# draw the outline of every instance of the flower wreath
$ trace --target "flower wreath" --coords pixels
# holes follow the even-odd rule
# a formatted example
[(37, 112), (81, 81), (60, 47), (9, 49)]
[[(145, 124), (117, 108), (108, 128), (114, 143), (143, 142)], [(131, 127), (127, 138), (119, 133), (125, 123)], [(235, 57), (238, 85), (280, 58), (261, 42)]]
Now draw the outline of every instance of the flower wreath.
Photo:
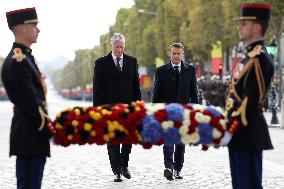
[(207, 149), (209, 145), (217, 147), (228, 143), (238, 123), (232, 128), (228, 121), (224, 116), (221, 109), (213, 106), (204, 106), (197, 104), (184, 104), (172, 103), (168, 104), (160, 103), (145, 103), (139, 101), (129, 104), (121, 104), (105, 105), (94, 107), (76, 107), (65, 110), (59, 113), (53, 123), (56, 132), (54, 136), (54, 143), (65, 147), (71, 144), (76, 144), (83, 145), (87, 143), (91, 144), (95, 143), (101, 145), (109, 142), (115, 144), (142, 144), (144, 148), (151, 148), (152, 145), (159, 145), (163, 144), (167, 145), (180, 144), (203, 145), (203, 149)]

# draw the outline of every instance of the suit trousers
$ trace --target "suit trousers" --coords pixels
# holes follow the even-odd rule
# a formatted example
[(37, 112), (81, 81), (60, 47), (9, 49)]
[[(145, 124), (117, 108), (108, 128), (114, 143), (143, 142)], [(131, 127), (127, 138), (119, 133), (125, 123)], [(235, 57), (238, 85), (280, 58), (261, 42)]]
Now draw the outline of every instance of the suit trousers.
[[(178, 144), (174, 145), (164, 145), (163, 148), (164, 160), (164, 164), (165, 168), (173, 169), (177, 171), (181, 171), (182, 167), (183, 167), (184, 159), (185, 145), (181, 144)], [(173, 156), (174, 154), (174, 158), (173, 160)]]
[(16, 169), (17, 185), (17, 189), (40, 189), (42, 181), (44, 168), (46, 161), (46, 156), (17, 156), (16, 161)]
[(129, 155), (131, 152), (132, 145), (130, 144), (122, 144), (121, 150), (120, 148), (120, 144), (114, 144), (108, 143), (107, 146), (110, 163), (112, 170), (114, 174), (121, 174), (121, 167), (128, 167)]
[(244, 151), (234, 150), (229, 148), (229, 154), (230, 164), (232, 183), (233, 189), (262, 189), (262, 150), (256, 151)]

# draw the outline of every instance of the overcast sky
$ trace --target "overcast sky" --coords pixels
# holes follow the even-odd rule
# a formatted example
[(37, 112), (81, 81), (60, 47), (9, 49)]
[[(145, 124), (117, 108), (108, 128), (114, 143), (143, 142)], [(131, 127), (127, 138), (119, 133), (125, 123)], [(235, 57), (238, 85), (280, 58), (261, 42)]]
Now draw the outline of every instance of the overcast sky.
[(41, 31), (39, 35), (38, 42), (32, 46), (34, 56), (41, 61), (51, 61), (62, 55), (71, 61), (75, 56), (74, 51), (78, 49), (87, 48), (93, 48), (94, 46), (99, 44), (99, 38), (101, 34), (105, 34), (108, 30), (109, 26), (114, 24), (117, 10), (123, 7), (129, 8), (134, 4), (133, 0), (0, 0), (0, 56), (5, 57), (10, 50), (11, 47), (14, 40), (14, 36), (8, 28), (6, 18), (5, 12), (18, 9), (32, 7), (36, 7), (39, 20), (38, 26)]

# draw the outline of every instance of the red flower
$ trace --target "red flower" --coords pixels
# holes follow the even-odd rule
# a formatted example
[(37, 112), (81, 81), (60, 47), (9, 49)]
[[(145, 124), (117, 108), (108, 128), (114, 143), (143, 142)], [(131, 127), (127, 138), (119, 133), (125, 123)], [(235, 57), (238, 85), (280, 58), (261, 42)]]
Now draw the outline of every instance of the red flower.
[(66, 137), (61, 137), (63, 138), (55, 136), (54, 139), (55, 144), (59, 144), (65, 147), (69, 146), (70, 144), (70, 143), (67, 139)]
[(152, 144), (150, 143), (143, 143), (143, 148), (146, 149), (150, 149), (152, 146)]
[(74, 134), (73, 137), (74, 138), (70, 141), (74, 144), (80, 144), (81, 142), (81, 136), (79, 134)]
[(163, 138), (160, 138), (155, 144), (160, 146), (160, 145), (164, 144), (164, 142)]
[(95, 140), (96, 144), (99, 145), (103, 145), (107, 142), (101, 137), (96, 137)]
[(168, 112), (164, 109), (160, 110), (159, 110), (154, 113), (155, 118), (160, 122), (162, 122), (166, 120), (168, 116)]
[(205, 111), (204, 109), (203, 114), (208, 116), (211, 117), (212, 117), (212, 113), (210, 111), (206, 110)]
[(207, 151), (209, 147), (208, 145), (202, 145), (202, 151)]
[(213, 143), (215, 144), (219, 144), (221, 139), (224, 135), (223, 132), (221, 136), (219, 139), (213, 139)]
[(76, 119), (76, 116), (74, 112), (70, 111), (67, 116), (67, 118), (69, 121), (72, 120)]
[[(220, 123), (219, 124), (220, 117), (213, 117), (212, 119), (211, 117), (210, 125), (214, 126), (214, 128), (221, 132), (222, 135), (221, 136), (219, 139), (221, 139), (224, 135), (225, 130), (224, 129)], [(219, 143), (214, 143), (217, 144)]]
[(195, 130), (199, 123), (194, 119), (196, 118), (194, 118), (196, 113), (201, 111), (197, 110), (194, 110), (196, 111), (192, 111), (190, 115), (190, 121), (191, 123), (189, 127), (188, 134), (191, 134), (195, 132)]
[(192, 112), (193, 108), (191, 105), (187, 104), (183, 106), (186, 107), (184, 108), (191, 110)]
[(92, 144), (95, 143), (95, 138), (93, 137), (88, 137), (87, 142), (88, 144)]
[(182, 123), (181, 121), (177, 120), (175, 121), (174, 122), (174, 127), (178, 128), (179, 129), (181, 127)]
[(119, 144), (123, 141), (119, 138), (115, 137), (111, 139), (111, 143), (114, 144)]
[(84, 122), (86, 122), (88, 120), (89, 116), (87, 113), (85, 113), (81, 115), (79, 119)]

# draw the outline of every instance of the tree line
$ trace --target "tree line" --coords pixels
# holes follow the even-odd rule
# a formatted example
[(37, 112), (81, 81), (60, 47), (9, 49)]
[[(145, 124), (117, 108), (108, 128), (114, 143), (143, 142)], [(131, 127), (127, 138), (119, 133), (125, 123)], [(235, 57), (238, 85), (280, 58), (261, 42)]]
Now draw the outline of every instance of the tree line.
[(236, 29), (237, 25), (234, 19), (238, 17), (240, 13), (240, 4), (245, 3), (262, 3), (272, 5), (272, 20), (267, 37), (267, 42), (274, 35), (281, 32), (280, 28), (284, 11), (284, 0), (236, 0), (232, 1), (224, 0), (178, 0), (174, 1), (170, 0), (134, 0), (134, 5), (130, 8), (121, 8), (117, 13), (115, 23), (109, 27), (109, 31), (100, 36), (100, 44), (91, 49), (80, 49), (75, 52), (75, 58), (60, 70), (53, 72), (52, 77), (53, 82), (58, 90), (65, 88), (72, 88), (78, 86), (83, 87), (87, 84), (92, 82), (93, 71), (94, 63), (97, 58), (110, 52), (109, 41), (114, 32), (118, 32), (123, 33), (126, 38), (126, 45), (125, 52), (138, 58), (139, 65), (154, 68), (155, 59), (158, 57), (164, 61), (168, 58), (167, 53), (168, 45), (174, 42), (182, 42), (185, 47), (185, 59), (190, 62), (200, 62), (201, 72), (206, 65), (210, 65), (210, 52), (212, 45), (219, 41), (222, 43), (222, 48), (223, 52), (228, 52), (225, 61), (227, 61), (232, 49), (238, 42)]

